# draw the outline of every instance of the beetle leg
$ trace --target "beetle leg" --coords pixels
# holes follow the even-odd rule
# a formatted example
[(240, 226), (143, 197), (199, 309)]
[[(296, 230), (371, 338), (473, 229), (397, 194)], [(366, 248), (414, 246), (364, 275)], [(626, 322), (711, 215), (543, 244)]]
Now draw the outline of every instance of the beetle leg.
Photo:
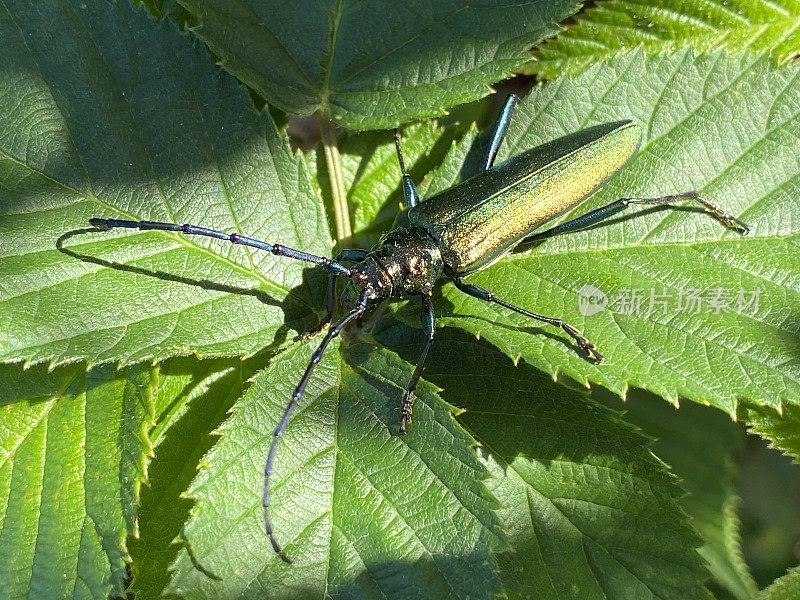
[(679, 194), (653, 198), (624, 198), (598, 208), (552, 228), (525, 238), (521, 243), (526, 244), (569, 232), (581, 230), (603, 222), (612, 216), (634, 205), (673, 205), (678, 202), (688, 200), (698, 202), (704, 207), (706, 212), (720, 221), (727, 227), (738, 231), (745, 236), (750, 232), (750, 226), (700, 196), (697, 192), (690, 191)]
[(113, 219), (91, 218), (89, 223), (94, 227), (105, 230), (116, 228), (127, 228), (145, 230), (157, 230), (209, 237), (266, 251), (276, 255), (312, 263), (325, 269), (336, 276), (350, 277), (351, 273), (349, 269), (340, 263), (325, 257), (318, 256), (278, 244), (273, 244), (235, 233), (229, 234), (221, 231), (190, 224), (181, 224), (147, 221), (137, 221)]
[(405, 392), (402, 402), (400, 425), (400, 433), (405, 433), (407, 425), (410, 423), (412, 415), (412, 408), (414, 397), (414, 393), (422, 373), (429, 350), (432, 344), (435, 332), (435, 319), (432, 301), (429, 296), (422, 296), (422, 315), (421, 320), (423, 329), (427, 337), (419, 359)]
[(481, 165), (481, 170), (487, 170), (492, 167), (506, 134), (515, 109), (519, 101), (519, 97), (512, 93), (507, 98), (504, 103), (499, 115), (490, 131), (486, 155)]
[[(303, 337), (309, 338), (314, 336), (326, 328), (330, 325), (335, 308), (336, 300), (336, 279), (337, 275), (333, 272), (329, 272), (327, 277), (326, 300), (326, 311), (324, 317), (317, 326), (305, 333)], [(367, 255), (368, 251), (360, 249), (344, 249), (336, 257), (337, 262), (347, 261), (354, 262), (362, 261)]]
[(419, 193), (415, 184), (409, 173), (407, 172), (402, 150), (401, 145), (401, 137), (399, 128), (395, 128), (394, 133), (395, 146), (402, 174), (402, 179), (403, 191), (406, 207), (410, 209), (417, 205), (420, 200)]
[(269, 510), (270, 504), (270, 478), (272, 474), (275, 456), (279, 439), (283, 434), (291, 416), (302, 396), (315, 367), (320, 361), (330, 342), (337, 337), (347, 324), (361, 316), (365, 312), (367, 304), (366, 292), (362, 292), (358, 299), (354, 308), (338, 321), (327, 333), (315, 351), (300, 381), (296, 387), (274, 431), (265, 465), (264, 476), (264, 484), (262, 504), (265, 531), (275, 552), (284, 562), (291, 563), (291, 559), (287, 555), (275, 537)]
[(508, 309), (533, 319), (544, 322), (562, 329), (574, 339), (582, 351), (586, 353), (588, 357), (593, 359), (598, 363), (602, 362), (604, 358), (596, 349), (595, 345), (590, 342), (573, 326), (559, 318), (546, 316), (528, 311), (502, 300), (498, 298), (492, 293), (485, 289), (475, 285), (465, 283), (458, 278), (454, 278), (453, 281), (457, 288), (469, 295), (491, 303), (495, 303)]

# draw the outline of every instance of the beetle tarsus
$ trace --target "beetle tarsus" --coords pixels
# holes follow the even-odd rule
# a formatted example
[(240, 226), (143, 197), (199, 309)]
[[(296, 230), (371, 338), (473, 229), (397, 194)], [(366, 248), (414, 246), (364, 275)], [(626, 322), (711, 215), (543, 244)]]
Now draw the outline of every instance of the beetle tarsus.
[(405, 433), (407, 426), (411, 421), (413, 404), (415, 396), (415, 391), (423, 370), (427, 356), (433, 341), (435, 333), (435, 319), (433, 305), (429, 293), (422, 295), (422, 306), (421, 323), (427, 339), (424, 344), (418, 361), (405, 392), (402, 402), (400, 425), (400, 434)]
[(401, 410), (399, 430), (400, 434), (405, 434), (408, 426), (411, 422), (412, 418), (414, 397), (414, 390), (407, 390), (404, 395), (401, 406)]
[(712, 211), (713, 215), (728, 228), (738, 232), (742, 235), (747, 235), (750, 233), (751, 229), (749, 225), (729, 213), (719, 210)]
[(749, 225), (741, 220), (700, 196), (699, 192), (693, 191), (688, 191), (675, 197), (677, 198), (693, 200), (700, 203), (706, 208), (708, 212), (728, 228), (738, 231), (742, 235), (748, 235), (751, 229)]
[(404, 397), (401, 412), (399, 431), (402, 435), (406, 433), (408, 424), (410, 424), (412, 416), (413, 393), (409, 394), (407, 393)]
[(735, 217), (729, 215), (732, 222), (731, 228), (738, 231), (742, 235), (748, 235), (751, 231), (751, 227), (746, 223), (742, 221)]
[(723, 212), (720, 214), (715, 214), (720, 221), (729, 228), (738, 232), (742, 235), (748, 235), (751, 230), (750, 226), (739, 219), (728, 213)]
[(604, 360), (604, 356), (597, 350), (595, 344), (592, 343), (581, 334), (579, 330), (564, 321), (559, 320), (560, 327), (574, 339), (580, 348), (587, 356), (598, 364), (599, 364)]
[(597, 350), (595, 345), (591, 343), (587, 342), (583, 345), (580, 345), (582, 349), (590, 359), (594, 360), (597, 365), (603, 362), (605, 357)]

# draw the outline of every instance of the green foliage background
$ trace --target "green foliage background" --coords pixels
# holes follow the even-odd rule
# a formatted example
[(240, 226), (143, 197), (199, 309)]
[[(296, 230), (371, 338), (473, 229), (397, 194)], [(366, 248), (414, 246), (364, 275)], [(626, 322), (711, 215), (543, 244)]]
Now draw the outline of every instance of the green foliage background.
[[(629, 0), (600, 0), (586, 10), (573, 1), (396, 2), (172, 1), (0, 2), (0, 587), (5, 597), (198, 597), (708, 598), (796, 598), (800, 580), (796, 568), (768, 585), (799, 558), (788, 550), (797, 538), (796, 467), (755, 446), (756, 435), (786, 455), (800, 457), (800, 275), (797, 263), (800, 184), (797, 1), (725, 0), (648, 3)], [(233, 245), (161, 232), (99, 232), (87, 226), (91, 216), (198, 223), (328, 255), (344, 244), (369, 247), (394, 223), (402, 194), (389, 128), (402, 123), (409, 168), (426, 196), (469, 175), (480, 141), (474, 123), (487, 121), (489, 86), (515, 72), (534, 74), (538, 82), (520, 105), (502, 152), (505, 157), (592, 124), (631, 118), (643, 127), (641, 152), (611, 183), (568, 217), (616, 199), (697, 189), (754, 226), (746, 239), (693, 210), (653, 211), (513, 254), (473, 278), (506, 300), (574, 322), (609, 359), (599, 367), (583, 359), (564, 337), (442, 287), (435, 300), (440, 329), (419, 390), (411, 431), (397, 436), (399, 401), (420, 349), (417, 305), (380, 308), (331, 347), (279, 447), (274, 482), (274, 522), (295, 564), (289, 568), (273, 555), (261, 529), (262, 469), (272, 430), (317, 341), (300, 337), (320, 318), (325, 277), (301, 265)], [(575, 297), (586, 282), (603, 289), (761, 290), (760, 304), (751, 312), (580, 315)], [(317, 113), (325, 143), (304, 155), (292, 150), (284, 124), (290, 116)]]

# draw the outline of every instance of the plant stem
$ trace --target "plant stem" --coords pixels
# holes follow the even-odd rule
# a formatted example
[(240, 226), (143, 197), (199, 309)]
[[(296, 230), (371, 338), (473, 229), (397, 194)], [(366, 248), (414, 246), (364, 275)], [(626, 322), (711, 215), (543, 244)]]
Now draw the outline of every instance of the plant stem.
[(337, 144), (335, 125), (326, 115), (320, 113), (320, 126), (325, 157), (331, 191), (334, 215), (337, 244), (340, 247), (347, 247), (351, 244), (352, 233), (346, 189), (342, 169), (341, 157)]

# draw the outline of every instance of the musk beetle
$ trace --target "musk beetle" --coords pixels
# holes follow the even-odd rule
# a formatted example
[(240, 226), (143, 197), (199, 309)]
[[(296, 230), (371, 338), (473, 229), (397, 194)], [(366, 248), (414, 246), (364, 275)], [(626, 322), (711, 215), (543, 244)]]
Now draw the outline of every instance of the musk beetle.
[[(692, 200), (725, 225), (746, 235), (750, 227), (692, 191), (655, 198), (623, 198), (538, 233), (536, 229), (584, 201), (618, 172), (635, 153), (640, 141), (640, 128), (631, 121), (618, 121), (591, 127), (549, 142), (496, 165), (495, 160), (519, 98), (512, 94), (505, 103), (489, 135), (480, 173), (421, 202), (415, 183), (405, 168), (398, 130), (395, 131), (395, 143), (402, 173), (402, 187), (407, 208), (406, 224), (389, 231), (373, 250), (352, 249), (342, 250), (334, 260), (234, 233), (227, 233), (195, 225), (96, 218), (89, 221), (99, 229), (124, 228), (167, 231), (211, 237), (317, 265), (328, 272), (326, 313), (319, 330), (330, 326), (312, 357), (275, 428), (265, 464), (263, 500), (264, 527), (274, 550), (287, 564), (291, 561), (276, 538), (270, 516), (270, 482), (278, 441), (302, 396), (313, 371), (332, 339), (370, 307), (387, 299), (412, 296), (420, 298), (422, 306), (422, 327), (427, 337), (402, 399), (399, 430), (404, 433), (411, 418), (413, 396), (434, 336), (435, 320), (431, 296), (435, 282), (445, 278), (466, 294), (562, 329), (590, 359), (600, 363), (604, 357), (577, 329), (560, 318), (534, 313), (497, 298), (489, 291), (462, 279), (488, 266), (519, 245), (591, 227), (634, 205), (670, 205)], [(336, 303), (335, 278), (346, 278), (351, 302), (345, 315), (331, 325)]]

